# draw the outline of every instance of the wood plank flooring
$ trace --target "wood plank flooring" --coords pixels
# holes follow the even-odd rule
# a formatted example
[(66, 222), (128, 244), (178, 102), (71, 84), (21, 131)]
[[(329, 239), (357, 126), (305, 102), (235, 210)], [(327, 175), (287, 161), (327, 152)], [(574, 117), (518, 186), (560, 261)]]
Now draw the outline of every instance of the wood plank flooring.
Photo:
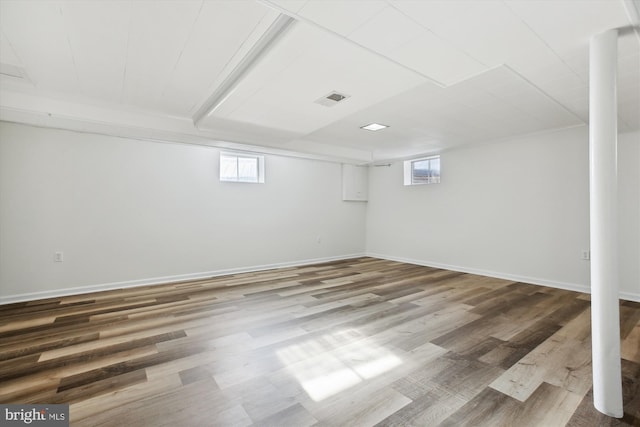
[(617, 420), (600, 414), (592, 408), (589, 296), (585, 294), (365, 257), (323, 264), (50, 299), (0, 306), (0, 403), (69, 403), (72, 426), (314, 426), (640, 426), (640, 303), (621, 302), (622, 363), (624, 382), (624, 418)]

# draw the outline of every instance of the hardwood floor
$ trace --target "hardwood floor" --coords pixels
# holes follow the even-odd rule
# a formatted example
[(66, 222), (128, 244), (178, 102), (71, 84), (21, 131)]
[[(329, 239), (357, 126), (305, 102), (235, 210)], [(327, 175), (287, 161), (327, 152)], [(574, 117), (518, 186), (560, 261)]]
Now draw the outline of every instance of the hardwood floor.
[(592, 408), (589, 295), (574, 292), (370, 258), (361, 258), (317, 265), (58, 298), (0, 306), (0, 403), (70, 403), (71, 426), (167, 425), (264, 426), (351, 425), (378, 426), (640, 426), (640, 303), (621, 302), (621, 322), (625, 417), (619, 421), (600, 414)]

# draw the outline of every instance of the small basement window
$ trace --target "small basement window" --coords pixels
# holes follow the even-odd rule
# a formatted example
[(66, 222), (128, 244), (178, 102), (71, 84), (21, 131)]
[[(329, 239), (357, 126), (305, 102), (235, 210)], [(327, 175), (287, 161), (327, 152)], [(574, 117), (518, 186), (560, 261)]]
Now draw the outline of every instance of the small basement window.
[(415, 185), (440, 183), (440, 155), (404, 161), (404, 185)]
[(220, 152), (220, 181), (232, 182), (255, 183), (264, 183), (264, 156), (250, 153)]

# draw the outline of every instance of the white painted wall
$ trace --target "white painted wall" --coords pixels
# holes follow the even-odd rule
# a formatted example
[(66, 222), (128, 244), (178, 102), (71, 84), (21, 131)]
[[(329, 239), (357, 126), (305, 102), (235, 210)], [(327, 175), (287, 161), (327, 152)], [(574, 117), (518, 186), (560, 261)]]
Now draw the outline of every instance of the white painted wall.
[(618, 211), (619, 221), (619, 246), (621, 291), (626, 294), (632, 294), (635, 300), (640, 301), (640, 132), (622, 134), (619, 139), (618, 167), (619, 189), (619, 207)]
[[(442, 184), (404, 188), (402, 184), (402, 161), (387, 167), (370, 168), (369, 203), (342, 202), (340, 164), (267, 155), (266, 185), (219, 183), (217, 148), (150, 142), (26, 126), (0, 122), (0, 302), (89, 289), (93, 286), (145, 283), (277, 265), (291, 265), (311, 260), (339, 258), (362, 253), (365, 249), (372, 255), (555, 286), (585, 290), (589, 282), (589, 263), (580, 259), (580, 251), (589, 247), (588, 206), (588, 139), (586, 127), (543, 135), (526, 137), (450, 151), (442, 155)], [(621, 290), (623, 297), (640, 300), (640, 133), (619, 136)], [(64, 263), (53, 263), (54, 251), (64, 251)]]
[[(525, 137), (449, 151), (442, 154), (442, 184), (403, 187), (402, 176), (402, 162), (396, 162), (390, 167), (373, 167), (370, 172), (370, 190), (367, 217), (367, 252), (372, 255), (471, 272), (572, 289), (587, 290), (589, 285), (589, 262), (581, 259), (581, 250), (589, 247), (588, 131), (586, 126), (549, 134)], [(640, 207), (640, 150), (640, 133), (619, 136), (621, 292), (622, 297), (640, 300)]]
[[(341, 201), (341, 164), (266, 155), (266, 183), (261, 185), (218, 182), (218, 149), (210, 147), (152, 142), (34, 127), (0, 122), (0, 301), (60, 293), (66, 289), (118, 283), (142, 283), (230, 270), (254, 269), (261, 266), (303, 263), (310, 260), (340, 258), (364, 253), (366, 204)], [(64, 263), (53, 263), (54, 251), (64, 251)]]

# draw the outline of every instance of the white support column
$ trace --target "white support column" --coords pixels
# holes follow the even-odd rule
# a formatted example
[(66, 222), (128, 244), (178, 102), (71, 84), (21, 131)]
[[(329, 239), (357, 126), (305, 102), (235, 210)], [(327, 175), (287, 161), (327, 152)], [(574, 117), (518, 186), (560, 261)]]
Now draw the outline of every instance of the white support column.
[(616, 78), (618, 30), (610, 30), (592, 37), (590, 43), (590, 130), (590, 228), (591, 250), (591, 284), (593, 395), (595, 408), (606, 415), (619, 418), (623, 416), (620, 346), (617, 239), (617, 86)]

